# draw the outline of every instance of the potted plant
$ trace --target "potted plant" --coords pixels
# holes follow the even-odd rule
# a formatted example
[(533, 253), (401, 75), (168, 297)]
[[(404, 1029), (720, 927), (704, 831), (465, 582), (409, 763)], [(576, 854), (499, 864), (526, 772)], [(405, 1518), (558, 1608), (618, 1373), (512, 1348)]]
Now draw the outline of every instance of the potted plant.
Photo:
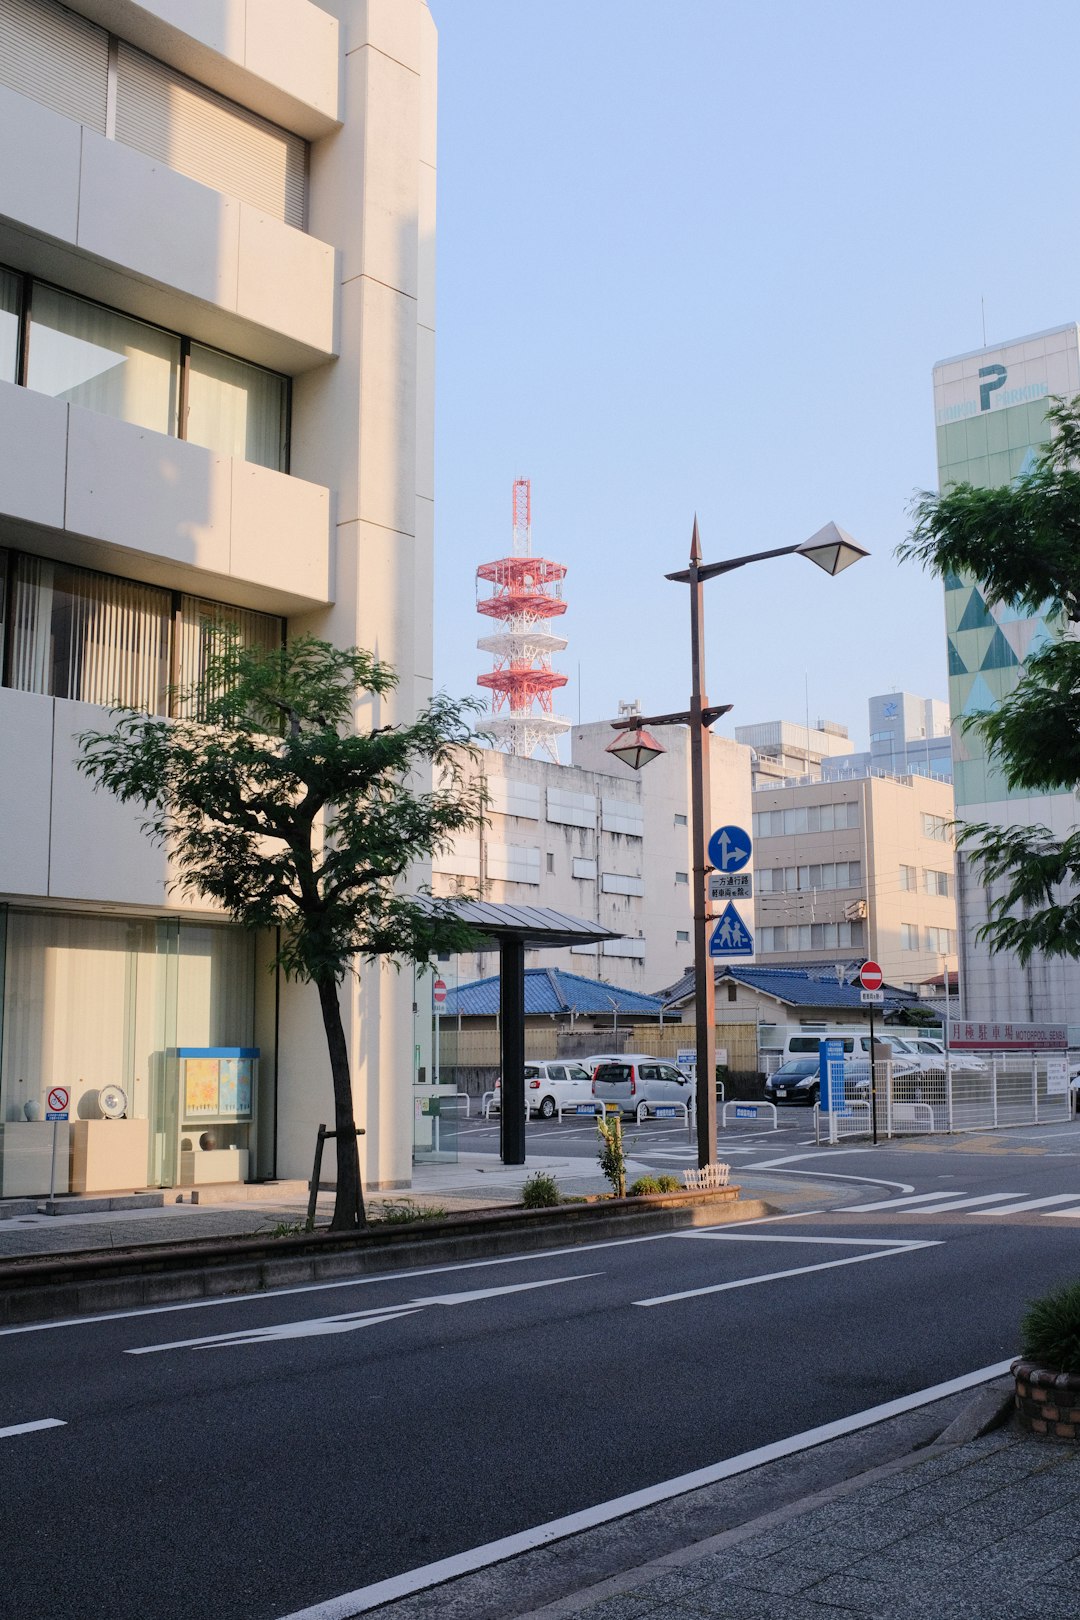
[(1080, 1282), (1074, 1282), (1052, 1291), (1031, 1304), (1021, 1323), (1021, 1358), (1011, 1364), (1016, 1386), (1016, 1408), (1020, 1424), (1033, 1433), (1055, 1439), (1077, 1441), (1080, 1437)]

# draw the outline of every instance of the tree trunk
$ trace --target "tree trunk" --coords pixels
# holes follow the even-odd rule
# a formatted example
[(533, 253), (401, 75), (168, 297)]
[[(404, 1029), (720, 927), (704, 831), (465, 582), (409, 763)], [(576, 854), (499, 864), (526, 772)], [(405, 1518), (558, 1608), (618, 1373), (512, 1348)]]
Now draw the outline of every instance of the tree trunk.
[(332, 980), (317, 983), (331, 1066), (334, 1094), (337, 1173), (335, 1206), (330, 1230), (349, 1230), (364, 1226), (366, 1221), (360, 1175), (358, 1149), (348, 1053), (344, 1034), (337, 983)]

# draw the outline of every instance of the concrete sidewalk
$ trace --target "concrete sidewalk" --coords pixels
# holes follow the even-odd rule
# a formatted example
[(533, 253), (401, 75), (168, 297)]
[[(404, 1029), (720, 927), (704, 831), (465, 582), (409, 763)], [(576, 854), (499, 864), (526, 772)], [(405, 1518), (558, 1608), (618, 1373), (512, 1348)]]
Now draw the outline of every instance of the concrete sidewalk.
[[(189, 1190), (168, 1189), (158, 1207), (106, 1212), (80, 1208), (80, 1199), (61, 1200), (64, 1213), (52, 1216), (39, 1212), (40, 1199), (20, 1213), (0, 1218), (0, 1258), (43, 1257), (148, 1244), (172, 1244), (225, 1237), (263, 1235), (304, 1222), (309, 1194), (305, 1181), (266, 1184), (200, 1188), (198, 1205), (191, 1204)], [(377, 1218), (387, 1206), (407, 1204), (458, 1214), (472, 1210), (520, 1204), (523, 1181), (539, 1170), (554, 1176), (563, 1194), (580, 1197), (610, 1191), (594, 1156), (551, 1155), (531, 1157), (525, 1166), (505, 1166), (491, 1155), (463, 1154), (456, 1164), (415, 1165), (412, 1187), (398, 1191), (370, 1193), (366, 1201), (370, 1217)], [(832, 1187), (780, 1176), (742, 1174), (734, 1165), (731, 1172), (745, 1199), (764, 1199), (776, 1208), (827, 1208), (845, 1196)], [(334, 1193), (320, 1192), (317, 1207), (317, 1224), (328, 1224), (333, 1209)], [(630, 1177), (647, 1172), (647, 1166), (630, 1160)]]
[(519, 1620), (742, 1620), (997, 1620), (1075, 1620), (1080, 1612), (1080, 1448), (1038, 1440), (1011, 1425), (956, 1447), (933, 1447), (908, 1462), (890, 1465), (773, 1514), (606, 1581), (602, 1585), (519, 1616)]

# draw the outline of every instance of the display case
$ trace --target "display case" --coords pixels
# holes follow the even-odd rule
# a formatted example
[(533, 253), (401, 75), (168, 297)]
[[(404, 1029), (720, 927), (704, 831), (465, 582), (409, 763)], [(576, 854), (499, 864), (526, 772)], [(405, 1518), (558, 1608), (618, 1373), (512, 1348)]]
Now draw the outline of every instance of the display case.
[(180, 1128), (179, 1185), (184, 1186), (247, 1180), (256, 1119), (259, 1049), (246, 1047), (179, 1048), (179, 1122)]

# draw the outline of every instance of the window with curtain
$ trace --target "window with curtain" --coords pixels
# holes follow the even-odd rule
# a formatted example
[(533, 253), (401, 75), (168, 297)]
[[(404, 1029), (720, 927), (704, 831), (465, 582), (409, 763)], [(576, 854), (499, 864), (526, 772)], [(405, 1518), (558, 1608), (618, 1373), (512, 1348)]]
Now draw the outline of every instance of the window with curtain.
[(285, 377), (193, 342), (190, 353), (186, 439), (226, 455), (285, 472), (286, 468), (287, 391)]
[(176, 435), (181, 341), (175, 335), (38, 282), (32, 295), (28, 387), (83, 407), (165, 434)]
[(0, 381), (15, 383), (17, 379), (19, 330), (22, 282), (21, 277), (10, 271), (0, 268)]
[(35, 557), (19, 555), (14, 570), (12, 612), (11, 685), (18, 689), (108, 706), (127, 705), (157, 714), (166, 713), (171, 594), (161, 589)]
[[(215, 637), (223, 627), (236, 628), (243, 645), (271, 649), (281, 645), (284, 621), (277, 617), (185, 595), (181, 599), (179, 632), (178, 683), (182, 689), (205, 680), (207, 663), (213, 649)], [(194, 717), (191, 704), (176, 703), (176, 714), (186, 718)]]

